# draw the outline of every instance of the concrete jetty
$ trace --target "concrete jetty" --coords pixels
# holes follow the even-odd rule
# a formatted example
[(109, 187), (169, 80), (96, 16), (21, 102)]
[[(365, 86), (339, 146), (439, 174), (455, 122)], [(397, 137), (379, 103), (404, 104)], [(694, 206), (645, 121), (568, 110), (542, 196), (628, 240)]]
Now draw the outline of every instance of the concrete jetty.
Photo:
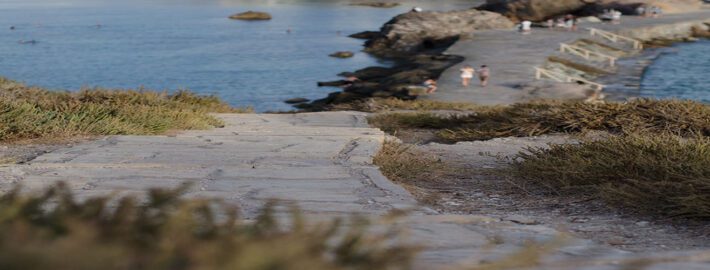
[[(474, 33), (472, 38), (459, 41), (447, 50), (446, 54), (463, 56), (467, 59), (462, 63), (451, 68), (444, 72), (439, 80), (439, 89), (437, 93), (422, 98), (427, 99), (446, 101), (467, 102), (490, 105), (497, 104), (510, 104), (531, 99), (515, 87), (533, 81), (535, 72), (534, 67), (543, 65), (547, 61), (547, 57), (555, 54), (559, 48), (559, 43), (569, 43), (582, 38), (590, 38), (588, 28), (592, 27), (624, 35), (644, 41), (656, 38), (671, 38), (680, 35), (688, 35), (690, 26), (710, 22), (710, 10), (701, 10), (697, 12), (665, 15), (659, 18), (646, 18), (635, 16), (624, 16), (620, 24), (582, 22), (579, 26), (579, 30), (574, 32), (556, 29), (534, 28), (531, 34), (524, 35), (514, 30), (487, 30)], [(469, 88), (462, 87), (460, 82), (459, 69), (467, 64), (472, 65), (475, 69), (481, 65), (488, 65), (491, 71), (490, 84), (485, 88), (478, 86), (475, 80)]]
[[(419, 205), (411, 194), (382, 175), (372, 160), (386, 138), (384, 132), (367, 126), (365, 113), (354, 112), (330, 112), (301, 114), (219, 114), (226, 124), (225, 128), (184, 132), (171, 136), (111, 136), (46, 153), (25, 164), (6, 165), (0, 168), (0, 189), (6, 191), (20, 183), (28, 192), (41, 190), (59, 181), (65, 181), (79, 199), (107, 195), (128, 195), (143, 196), (148, 188), (174, 188), (186, 182), (193, 186), (184, 196), (188, 198), (217, 198), (240, 206), (246, 218), (254, 217), (268, 200), (273, 199), (298, 205), (311, 221), (344, 217), (357, 214), (376, 220), (394, 210), (404, 210), (410, 213), (394, 224), (404, 229), (404, 241), (425, 247), (417, 261), (417, 269), (437, 269), (462, 264), (473, 265), (510, 256), (526, 246), (530, 240), (545, 243), (560, 238), (563, 234), (555, 229), (523, 221), (530, 218), (520, 217), (515, 221), (472, 215), (445, 215)], [(633, 262), (641, 257), (586, 240), (567, 238), (559, 248), (545, 254), (540, 269), (624, 269), (626, 260)], [(674, 265), (684, 269), (702, 269), (710, 259), (701, 252), (686, 252), (678, 254), (645, 254), (656, 259), (665, 258), (663, 266)]]

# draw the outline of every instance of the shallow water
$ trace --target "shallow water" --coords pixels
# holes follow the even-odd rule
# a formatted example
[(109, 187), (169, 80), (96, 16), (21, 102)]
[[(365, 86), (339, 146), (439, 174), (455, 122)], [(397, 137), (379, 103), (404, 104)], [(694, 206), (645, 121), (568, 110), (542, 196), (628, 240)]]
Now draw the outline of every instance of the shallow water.
[(663, 51), (659, 57), (648, 67), (643, 77), (642, 81), (640, 94), (645, 97), (662, 98), (672, 98), (698, 100), (703, 102), (710, 103), (710, 40), (702, 40), (697, 42), (676, 44), (670, 48), (662, 49)]
[[(376, 30), (392, 17), (426, 1), (389, 9), (350, 6), (340, 1), (154, 0), (132, 1), (86, 0), (0, 0), (0, 75), (30, 84), (56, 89), (76, 90), (82, 87), (131, 88), (143, 87), (160, 90), (189, 89), (196, 92), (218, 95), (231, 104), (238, 106), (254, 106), (258, 111), (291, 109), (282, 101), (292, 97), (321, 98), (337, 89), (316, 87), (316, 82), (337, 79), (336, 74), (373, 65), (384, 65), (366, 54), (358, 53), (351, 59), (338, 59), (327, 57), (331, 52), (342, 50), (361, 51), (363, 41), (349, 38), (348, 34), (368, 30)], [(275, 19), (265, 22), (249, 22), (229, 20), (228, 15), (247, 10), (269, 11)], [(472, 6), (471, 1), (460, 0), (435, 5), (439, 10)], [(36, 44), (19, 44), (20, 40), (37, 40)]]

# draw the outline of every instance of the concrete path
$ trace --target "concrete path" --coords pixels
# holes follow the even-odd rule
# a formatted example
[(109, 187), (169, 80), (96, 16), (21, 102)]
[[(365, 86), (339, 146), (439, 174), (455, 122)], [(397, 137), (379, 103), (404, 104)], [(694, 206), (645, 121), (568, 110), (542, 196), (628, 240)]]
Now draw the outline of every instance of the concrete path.
[[(45, 154), (28, 163), (0, 167), (0, 190), (7, 191), (17, 183), (32, 191), (38, 191), (58, 181), (66, 181), (79, 198), (111, 194), (132, 194), (140, 196), (149, 188), (171, 188), (186, 182), (194, 184), (185, 197), (220, 198), (240, 205), (246, 217), (253, 217), (269, 198), (298, 204), (310, 218), (318, 219), (348, 216), (356, 213), (375, 219), (395, 209), (411, 210), (411, 214), (399, 221), (398, 225), (404, 228), (406, 240), (425, 248), (417, 262), (418, 269), (433, 269), (465, 262), (474, 264), (507, 256), (524, 247), (528, 241), (545, 242), (558, 238), (562, 233), (554, 229), (526, 222), (526, 218), (502, 219), (479, 216), (442, 215), (419, 205), (407, 191), (386, 179), (372, 163), (372, 158), (385, 138), (382, 131), (367, 127), (365, 114), (350, 112), (331, 112), (327, 113), (262, 115), (256, 114), (229, 114), (219, 115), (227, 124), (225, 128), (181, 133), (175, 136), (113, 136)], [(623, 264), (619, 262), (631, 254), (579, 239), (568, 239), (561, 249), (547, 253), (544, 258), (544, 269), (620, 269)], [(709, 266), (692, 260), (710, 260), (695, 253), (683, 253), (697, 257), (682, 260), (692, 266)]]
[[(623, 17), (621, 24), (617, 25), (606, 23), (580, 23), (580, 30), (574, 32), (534, 28), (531, 35), (523, 35), (513, 30), (492, 30), (477, 32), (471, 39), (461, 40), (446, 51), (446, 54), (465, 56), (466, 60), (462, 63), (449, 69), (443, 73), (439, 80), (439, 90), (433, 95), (423, 97), (427, 99), (446, 101), (467, 102), (490, 105), (495, 104), (507, 104), (524, 101), (526, 97), (514, 86), (533, 81), (535, 72), (534, 67), (543, 65), (546, 61), (548, 56), (555, 54), (559, 48), (559, 44), (571, 42), (581, 38), (590, 38), (589, 33), (585, 28), (592, 27), (640, 38), (645, 38), (641, 33), (637, 33), (634, 29), (680, 24), (687, 22), (710, 21), (710, 9), (693, 13), (668, 15), (660, 18), (644, 18), (632, 16)], [(467, 64), (477, 68), (484, 64), (489, 66), (491, 70), (491, 80), (489, 86), (485, 88), (479, 87), (476, 78), (469, 88), (462, 87), (460, 83), (460, 69)]]

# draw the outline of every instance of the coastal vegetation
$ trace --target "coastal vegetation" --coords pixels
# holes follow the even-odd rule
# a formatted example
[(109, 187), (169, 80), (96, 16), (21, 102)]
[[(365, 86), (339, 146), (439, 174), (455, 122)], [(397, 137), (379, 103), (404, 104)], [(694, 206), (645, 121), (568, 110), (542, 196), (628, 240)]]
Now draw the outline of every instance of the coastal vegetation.
[(186, 90), (174, 93), (158, 92), (143, 90), (122, 90), (86, 89), (76, 92), (52, 91), (36, 87), (29, 87), (23, 84), (0, 77), (0, 142), (9, 143), (22, 141), (47, 142), (82, 136), (111, 135), (148, 135), (163, 134), (172, 130), (201, 129), (221, 126), (222, 122), (208, 113), (246, 112), (250, 109), (235, 109), (213, 96), (199, 96)]
[(516, 157), (511, 170), (517, 179), (543, 186), (556, 193), (566, 195), (589, 194), (616, 206), (639, 213), (676, 218), (688, 218), (710, 220), (710, 150), (710, 138), (706, 137), (683, 138), (672, 135), (643, 135), (613, 136), (602, 140), (590, 140), (575, 144), (552, 145), (548, 148), (529, 149)]
[(347, 226), (338, 221), (315, 224), (307, 223), (297, 210), (292, 210), (288, 224), (275, 217), (279, 205), (269, 204), (255, 221), (249, 222), (239, 216), (237, 209), (224, 205), (218, 201), (180, 199), (187, 186), (174, 190), (152, 190), (146, 203), (130, 197), (120, 198), (98, 197), (81, 202), (74, 199), (66, 186), (56, 185), (41, 195), (26, 195), (14, 190), (0, 197), (0, 268), (5, 269), (351, 269), (408, 269), (416, 248), (393, 243), (391, 233), (364, 233), (368, 225), (355, 218)]
[[(383, 113), (369, 118), (372, 124), (394, 135), (413, 130), (423, 130), (434, 132), (437, 141), (450, 143), (508, 137), (525, 137), (549, 134), (563, 134), (578, 135), (576, 144), (552, 144), (546, 147), (527, 148), (511, 158), (510, 166), (504, 170), (519, 186), (540, 186), (546, 193), (552, 195), (592, 197), (627, 211), (640, 214), (678, 219), (710, 220), (710, 214), (710, 131), (710, 106), (692, 101), (640, 99), (624, 103), (542, 102), (516, 104), (508, 106), (480, 107), (463, 114), (449, 114), (429, 112)], [(434, 169), (418, 172), (425, 162), (435, 164), (436, 157), (428, 157), (426, 161), (421, 161), (426, 155), (412, 153), (407, 146), (390, 146), (386, 144), (376, 162), (387, 176), (419, 187), (423, 186), (416, 176), (401, 171), (424, 175), (441, 170)]]
[(577, 134), (592, 131), (605, 131), (613, 134), (642, 133), (651, 134), (668, 133), (684, 136), (691, 136), (695, 135), (710, 136), (710, 106), (692, 101), (641, 99), (624, 103), (595, 103), (546, 101), (514, 104), (509, 106), (480, 107), (464, 115), (458, 114), (450, 115), (427, 112), (416, 112), (379, 114), (370, 118), (370, 123), (390, 133), (408, 129), (426, 129), (434, 131), (439, 141), (451, 143), (462, 141), (485, 140), (502, 137), (524, 137), (555, 133)]
[[(445, 178), (446, 175), (452, 173), (451, 168), (446, 165), (433, 154), (417, 150), (413, 146), (390, 140), (386, 140), (381, 149), (373, 159), (374, 164), (378, 165), (381, 172), (389, 179), (403, 186), (411, 192), (418, 195), (425, 194), (420, 189), (429, 186), (434, 186), (438, 184), (440, 179)], [(418, 196), (422, 198), (427, 196)]]
[(401, 110), (424, 111), (440, 110), (467, 111), (480, 109), (482, 106), (471, 103), (457, 102), (447, 102), (441, 101), (420, 99), (410, 100), (406, 100), (395, 98), (367, 98), (369, 99), (358, 100), (347, 103), (338, 104), (334, 104), (328, 109), (338, 111), (349, 110), (367, 112), (383, 112)]

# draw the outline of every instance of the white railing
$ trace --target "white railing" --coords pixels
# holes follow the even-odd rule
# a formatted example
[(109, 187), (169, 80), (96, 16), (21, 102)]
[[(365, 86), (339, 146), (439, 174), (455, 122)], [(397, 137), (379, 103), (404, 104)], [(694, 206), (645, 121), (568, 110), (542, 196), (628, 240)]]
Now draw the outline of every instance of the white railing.
[(601, 91), (605, 86), (605, 85), (590, 81), (586, 79), (578, 77), (571, 76), (563, 73), (557, 72), (551, 70), (535, 67), (536, 72), (535, 79), (539, 80), (545, 77), (552, 79), (558, 82), (563, 82), (567, 83), (574, 82), (579, 82), (590, 85), (597, 91)]
[(624, 42), (631, 43), (634, 49), (637, 50), (642, 50), (643, 48), (641, 41), (631, 38), (610, 32), (594, 28), (590, 28), (590, 32), (591, 36), (599, 36), (608, 40), (615, 43)]
[(562, 43), (560, 45), (560, 52), (564, 53), (568, 53), (579, 56), (587, 60), (591, 60), (593, 55), (604, 59), (608, 61), (610, 67), (614, 67), (618, 58), (616, 57), (593, 51), (576, 46)]

